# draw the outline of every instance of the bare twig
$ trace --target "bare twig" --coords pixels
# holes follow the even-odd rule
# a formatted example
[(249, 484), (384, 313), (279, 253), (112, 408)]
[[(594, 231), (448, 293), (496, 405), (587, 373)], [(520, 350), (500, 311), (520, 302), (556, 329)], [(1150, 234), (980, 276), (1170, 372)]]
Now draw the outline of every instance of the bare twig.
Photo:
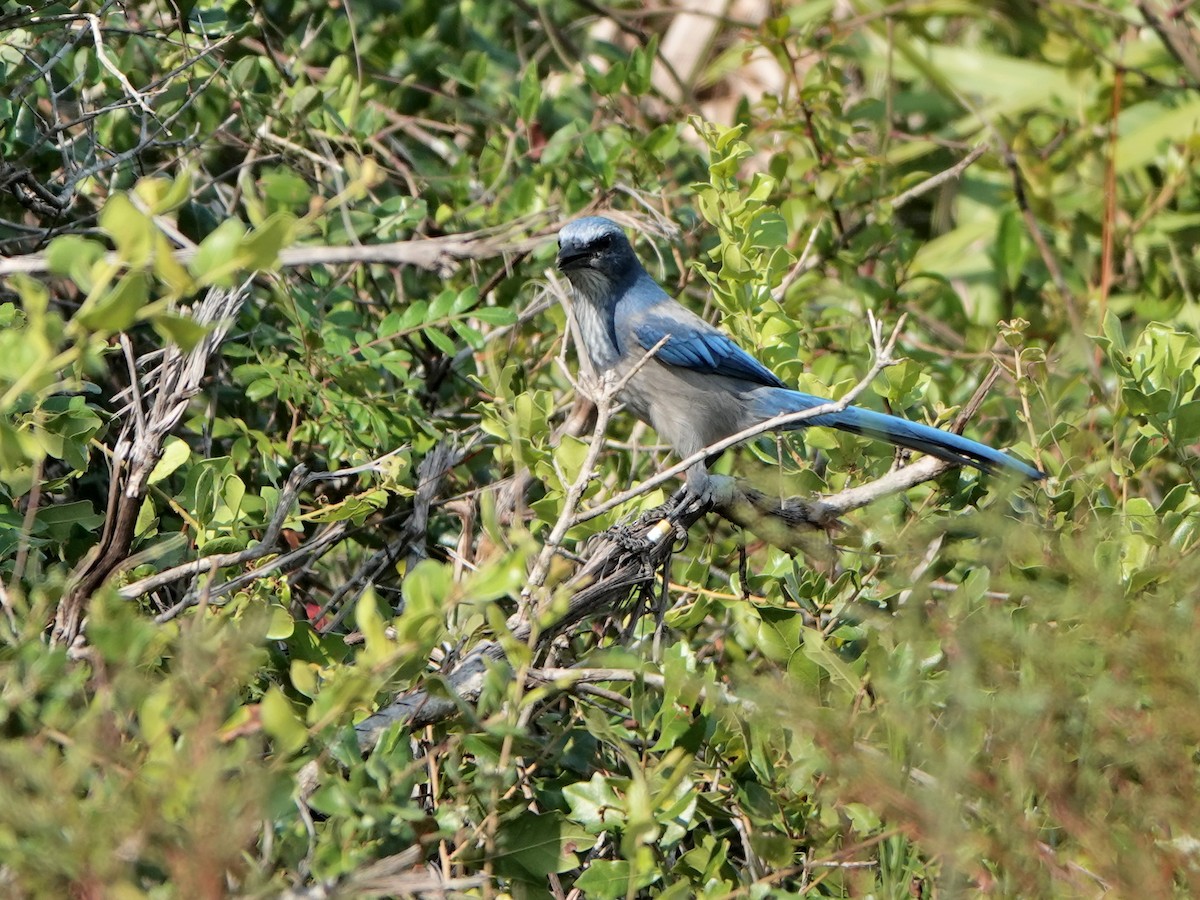
[[(1029, 202), (1025, 189), (1023, 176), (1015, 154), (1006, 142), (1004, 149), (1004, 161), (1010, 172), (1013, 184), (1014, 197), (1030, 237), (1037, 248), (1063, 303), (1065, 311), (1075, 333), (1082, 336), (1084, 330), (1077, 299), (1067, 282), (1057, 258), (1047, 242)], [(1093, 376), (1099, 377), (1098, 367), (1093, 363)]]
[(597, 415), (592, 437), (584, 462), (568, 490), (559, 516), (534, 566), (525, 591), (525, 597), (543, 585), (553, 556), (558, 550), (567, 532), (576, 521), (575, 512), (588, 483), (592, 479), (596, 464), (604, 445), (604, 440), (615, 400), (631, 380), (658, 352), (669, 341), (669, 336), (665, 336), (651, 348), (618, 380), (612, 378), (610, 373), (602, 380), (599, 395), (596, 399)]
[[(947, 169), (929, 177), (893, 198), (888, 205), (892, 211), (902, 208), (913, 201), (947, 183), (960, 177), (969, 167), (986, 153), (988, 145), (985, 141), (976, 146), (962, 159)], [(817, 267), (823, 261), (823, 257), (813, 257), (809, 254), (818, 231), (815, 227), (799, 260), (772, 292), (772, 297), (778, 301), (783, 299), (790, 286), (802, 275)], [(855, 236), (877, 220), (873, 211), (859, 222), (842, 232), (835, 241), (835, 250), (844, 246)]]
[(1184, 16), (1172, 17), (1163, 13), (1152, 0), (1138, 0), (1136, 6), (1148, 24), (1159, 36), (1163, 43), (1184, 69), (1193, 85), (1200, 83), (1200, 55), (1197, 51), (1197, 38), (1188, 26), (1188, 19)]
[[(539, 238), (516, 240), (491, 235), (459, 234), (436, 238), (418, 239), (371, 245), (301, 246), (283, 249), (279, 255), (280, 268), (361, 263), (416, 267), (437, 272), (449, 271), (458, 261), (491, 258), (509, 253), (527, 252), (542, 242)], [(0, 259), (0, 277), (16, 274), (44, 274), (49, 272), (49, 262), (44, 253)], [(190, 262), (198, 251), (192, 248), (176, 250), (172, 255), (175, 260), (185, 265)], [(115, 253), (104, 257), (110, 263), (119, 264), (120, 260)]]
[(153, 111), (140, 93), (136, 90), (123, 73), (110, 59), (105, 48), (100, 28), (99, 17), (93, 14), (83, 14), (89, 24), (93, 38), (95, 52), (98, 60), (102, 66), (120, 82), (129, 97), (146, 113), (153, 115)]
[(187, 353), (172, 343), (163, 350), (162, 362), (140, 388), (142, 413), (126, 419), (110, 458), (112, 471), (106, 519), (99, 542), (75, 570), (56, 612), (53, 635), (55, 641), (70, 643), (79, 635), (89, 598), (128, 557), (141, 504), (148, 487), (149, 478), (162, 453), (163, 443), (186, 412), (190, 400), (199, 390), (210, 359), (216, 353), (250, 286), (249, 281), (232, 290), (211, 289), (193, 311), (194, 320), (208, 328), (201, 340)]

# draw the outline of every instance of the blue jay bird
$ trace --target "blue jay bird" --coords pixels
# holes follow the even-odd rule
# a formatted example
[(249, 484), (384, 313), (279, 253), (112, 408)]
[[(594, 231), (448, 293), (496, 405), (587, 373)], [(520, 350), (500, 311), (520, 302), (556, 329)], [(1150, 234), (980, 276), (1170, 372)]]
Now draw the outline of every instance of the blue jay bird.
[[(640, 419), (651, 425), (682, 459), (718, 441), (777, 415), (811, 409), (831, 401), (793, 390), (722, 332), (679, 304), (645, 271), (620, 227), (603, 217), (587, 217), (569, 223), (560, 230), (557, 265), (573, 285), (575, 315), (582, 347), (596, 374), (623, 377), (665, 338), (666, 342), (628, 381), (618, 398)], [(955, 464), (971, 466), (987, 472), (1009, 471), (1031, 479), (1043, 479), (1044, 473), (1001, 452), (955, 434), (852, 405), (843, 410), (823, 414), (783, 428), (832, 427), (926, 453)], [(702, 462), (687, 471), (687, 492), (699, 500), (715, 500), (721, 490)]]

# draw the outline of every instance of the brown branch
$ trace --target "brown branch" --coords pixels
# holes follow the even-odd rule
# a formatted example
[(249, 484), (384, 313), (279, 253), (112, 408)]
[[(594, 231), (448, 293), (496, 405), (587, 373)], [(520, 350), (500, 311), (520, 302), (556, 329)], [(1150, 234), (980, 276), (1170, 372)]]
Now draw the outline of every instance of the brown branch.
[(1034, 243), (1060, 296), (1069, 321), (1075, 333), (1081, 336), (1084, 332), (1082, 320), (1077, 299), (1068, 284), (1058, 260), (1045, 238), (1026, 194), (1024, 183), (1024, 176), (1021, 171), (1014, 151), (1005, 143), (1003, 155), (1005, 163), (1010, 172), (1013, 184), (1014, 198), (1031, 239)]
[[(284, 268), (308, 266), (353, 264), (358, 263), (416, 267), (437, 272), (452, 270), (457, 261), (492, 258), (508, 253), (525, 253), (541, 243), (540, 239), (511, 240), (499, 236), (467, 234), (366, 245), (298, 246), (284, 249), (279, 253), (279, 267)], [(45, 274), (50, 271), (47, 256), (41, 253), (0, 259), (0, 277), (16, 274)], [(172, 257), (181, 264), (187, 265), (199, 251), (195, 247), (175, 250)], [(119, 265), (122, 260), (115, 254), (109, 254), (104, 258), (111, 264)]]
[(1149, 26), (1156, 32), (1168, 50), (1177, 60), (1187, 73), (1193, 85), (1200, 83), (1200, 57), (1197, 53), (1197, 41), (1194, 33), (1190, 29), (1184, 16), (1174, 17), (1168, 13), (1165, 17), (1151, 0), (1138, 0), (1136, 6)]
[(88, 603), (93, 593), (118, 569), (130, 553), (137, 517), (148, 487), (149, 478), (162, 453), (164, 441), (186, 412), (189, 400), (198, 392), (209, 361), (219, 348), (250, 286), (249, 281), (232, 290), (212, 288), (191, 313), (196, 322), (209, 327), (205, 335), (194, 348), (186, 353), (173, 343), (163, 350), (160, 366), (146, 377), (147, 383), (131, 390), (136, 412), (126, 418), (112, 454), (109, 500), (104, 527), (99, 542), (74, 571), (57, 609), (52, 634), (53, 641), (70, 644), (79, 635)]

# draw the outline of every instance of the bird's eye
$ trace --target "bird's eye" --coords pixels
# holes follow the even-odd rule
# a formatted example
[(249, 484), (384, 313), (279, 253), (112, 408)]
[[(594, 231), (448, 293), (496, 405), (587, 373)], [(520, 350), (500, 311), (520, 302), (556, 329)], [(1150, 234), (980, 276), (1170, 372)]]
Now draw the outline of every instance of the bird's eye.
[(599, 237), (593, 242), (593, 246), (598, 250), (608, 249), (612, 244), (612, 236), (606, 234)]

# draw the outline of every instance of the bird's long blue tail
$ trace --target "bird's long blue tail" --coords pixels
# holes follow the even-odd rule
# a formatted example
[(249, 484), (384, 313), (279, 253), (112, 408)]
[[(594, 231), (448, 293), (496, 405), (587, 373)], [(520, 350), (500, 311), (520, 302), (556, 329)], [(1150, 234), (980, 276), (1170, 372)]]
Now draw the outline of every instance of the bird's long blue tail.
[[(815, 425), (835, 428), (929, 454), (948, 462), (972, 467), (991, 473), (1005, 471), (1019, 474), (1032, 480), (1044, 479), (1045, 473), (1002, 452), (962, 436), (872, 410), (851, 406), (842, 411), (822, 414), (789, 427), (797, 429)], [(761, 393), (756, 405), (759, 413), (765, 417), (806, 410), (831, 402), (822, 398), (786, 389), (773, 389)]]

